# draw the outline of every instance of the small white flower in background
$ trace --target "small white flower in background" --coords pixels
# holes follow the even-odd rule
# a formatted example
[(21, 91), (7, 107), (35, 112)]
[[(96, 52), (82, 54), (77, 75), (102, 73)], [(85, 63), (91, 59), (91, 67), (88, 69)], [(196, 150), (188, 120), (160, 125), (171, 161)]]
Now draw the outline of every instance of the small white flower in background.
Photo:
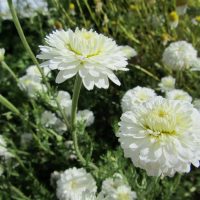
[(120, 124), (119, 140), (124, 151), (126, 157), (130, 158), (135, 166), (146, 170), (147, 174), (151, 176), (173, 176), (177, 172), (182, 173), (190, 171), (191, 164), (199, 168), (200, 152), (199, 146), (200, 140), (200, 133), (199, 135), (200, 127), (200, 113), (195, 109), (191, 103), (184, 101), (172, 100), (168, 100), (161, 97), (156, 97), (155, 99), (141, 105), (133, 111), (127, 112), (122, 115)]
[(178, 25), (179, 21), (179, 17), (177, 13), (174, 11), (172, 11), (169, 15), (169, 24), (171, 29), (175, 29)]
[(160, 88), (162, 92), (166, 92), (174, 89), (175, 87), (175, 82), (176, 82), (175, 78), (174, 78), (171, 76), (167, 76), (162, 78), (160, 83), (158, 85)]
[(162, 58), (162, 61), (165, 66), (169, 68), (174, 70), (178, 70), (189, 69), (194, 63), (197, 59), (197, 52), (191, 44), (185, 41), (177, 41), (179, 42), (174, 42), (169, 45), (164, 51)]
[(192, 98), (188, 93), (183, 90), (179, 89), (173, 89), (175, 90), (168, 91), (166, 94), (166, 98), (170, 100), (180, 100), (190, 102), (192, 102)]
[(94, 115), (92, 111), (85, 109), (86, 110), (82, 110), (78, 111), (77, 116), (77, 121), (84, 121), (87, 127), (88, 126), (89, 126), (93, 124), (94, 122)]
[[(32, 76), (39, 79), (39, 81), (42, 80), (42, 77), (40, 72), (36, 65), (32, 65), (30, 66), (26, 69), (26, 73), (28, 76)], [(50, 69), (49, 68), (46, 68), (42, 69), (44, 73), (44, 75), (49, 76), (50, 76)]]
[(51, 127), (53, 124), (54, 126), (57, 120), (57, 118), (55, 114), (56, 113), (53, 113), (50, 111), (45, 111), (42, 113), (41, 120), (42, 125), (44, 125), (46, 127)]
[(176, 12), (180, 15), (184, 15), (186, 12), (188, 7), (187, 2), (187, 0), (176, 0)]
[(67, 115), (68, 116), (72, 115), (71, 114), (71, 110), (72, 102), (70, 94), (66, 91), (59, 91), (57, 97), (58, 102), (59, 102), (61, 107), (64, 108)]
[(57, 117), (56, 117), (55, 113), (53, 113), (50, 111), (45, 111), (42, 113), (41, 120), (41, 124), (46, 127), (55, 129), (58, 133), (62, 133), (61, 134), (67, 130), (67, 128), (65, 124)]
[(38, 77), (30, 75), (25, 75), (19, 78), (19, 80), (18, 86), (19, 86), (21, 90), (26, 91), (29, 96), (31, 97), (35, 97), (37, 93), (39, 93), (46, 92), (47, 90), (46, 86), (40, 82), (40, 79), (39, 81)]
[(125, 46), (120, 46), (122, 51), (124, 52), (124, 53), (128, 60), (129, 59), (132, 57), (138, 56), (137, 55), (137, 53), (134, 48), (131, 47), (127, 45)]
[[(38, 13), (39, 12), (45, 15), (48, 13), (48, 5), (46, 1), (44, 0), (12, 0), (17, 12), (18, 12), (19, 16), (20, 17), (24, 18), (28, 18), (36, 16)], [(5, 20), (11, 20), (12, 18), (9, 7), (7, 1), (3, 1), (5, 0), (1, 1), (0, 2), (0, 17)]]
[(142, 103), (146, 102), (147, 101), (156, 96), (156, 94), (154, 90), (149, 88), (137, 86), (137, 87), (134, 88), (127, 91), (124, 95), (121, 102), (121, 105), (123, 112), (132, 110), (136, 107)]
[(125, 71), (129, 70), (126, 67), (127, 63), (127, 59), (125, 54), (121, 49), (121, 47), (117, 45), (115, 41), (101, 34), (99, 34), (92, 30), (88, 31), (84, 29), (79, 30), (77, 27), (75, 31), (68, 29), (67, 31), (63, 30), (59, 30), (55, 31), (46, 37), (46, 46), (40, 46), (41, 53), (37, 57), (47, 61), (42, 64), (44, 67), (48, 67), (52, 70), (58, 69), (59, 72), (56, 78), (56, 83), (61, 83), (77, 74), (82, 78), (83, 84), (88, 90), (92, 90), (95, 86), (99, 88), (103, 88), (107, 89), (109, 86), (109, 79), (116, 84), (120, 86), (120, 83), (113, 71), (118, 71), (120, 70)]
[(76, 15), (75, 9), (75, 5), (72, 3), (70, 3), (69, 6), (69, 10), (71, 15)]
[(120, 174), (114, 174), (113, 178), (108, 178), (103, 181), (102, 185), (102, 189), (100, 193), (103, 198), (110, 200), (133, 200), (137, 198), (136, 193), (132, 191), (129, 185), (127, 185)]
[(5, 48), (4, 50), (4, 48), (0, 48), (0, 64), (3, 60), (4, 61)]
[(12, 154), (8, 152), (7, 145), (5, 140), (1, 134), (0, 136), (0, 158), (8, 159), (8, 158), (12, 157)]
[(86, 172), (86, 170), (82, 168), (76, 169), (78, 168), (73, 167), (64, 171), (63, 173), (60, 173), (60, 177), (57, 182), (57, 187), (56, 191), (57, 197), (59, 200), (78, 200), (75, 198), (79, 195), (80, 196), (84, 193), (82, 192), (90, 191), (90, 192), (95, 194), (97, 190), (96, 182), (95, 181), (91, 174)]

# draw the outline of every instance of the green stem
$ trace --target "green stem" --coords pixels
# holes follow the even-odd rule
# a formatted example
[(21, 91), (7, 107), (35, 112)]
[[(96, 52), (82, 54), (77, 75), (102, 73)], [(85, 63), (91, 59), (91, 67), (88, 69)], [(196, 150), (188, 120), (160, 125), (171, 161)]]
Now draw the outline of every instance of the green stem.
[[(23, 31), (20, 23), (16, 13), (15, 9), (13, 5), (12, 0), (7, 0), (8, 2), (9, 7), (12, 15), (13, 21), (14, 23), (20, 38), (23, 44), (25, 49), (26, 49), (30, 56), (33, 62), (37, 67), (42, 77), (42, 79), (46, 86), (49, 92), (51, 91), (50, 85), (49, 84), (45, 76), (43, 71), (39, 65), (39, 63), (31, 49), (27, 41)], [(66, 123), (67, 127), (69, 127), (69, 123), (66, 118), (64, 114), (63, 113), (61, 106), (59, 104), (58, 100), (53, 96), (54, 99), (61, 114), (64, 119), (65, 123)]]
[(25, 49), (26, 49), (30, 56), (34, 64), (36, 65), (42, 76), (42, 78), (45, 83), (48, 87), (49, 89), (49, 85), (40, 66), (39, 67), (39, 62), (37, 60), (28, 43), (25, 36), (19, 21), (14, 7), (12, 1), (13, 0), (7, 0), (8, 2), (9, 7), (12, 15), (13, 21), (14, 23), (20, 38), (23, 44)]
[(12, 70), (6, 63), (7, 62), (2, 61), (1, 63), (3, 68), (6, 69), (15, 80), (18, 84), (18, 79), (16, 75)]
[(71, 118), (71, 130), (74, 146), (76, 153), (79, 159), (83, 166), (85, 166), (87, 165), (93, 169), (95, 169), (96, 171), (97, 167), (92, 163), (88, 163), (84, 158), (81, 153), (78, 145), (78, 141), (76, 129), (76, 116), (78, 101), (81, 88), (82, 84), (82, 80), (80, 76), (77, 73), (74, 87), (72, 101)]
[(78, 102), (80, 92), (82, 83), (82, 79), (81, 78), (77, 73), (76, 78), (74, 86), (72, 101), (71, 117), (71, 127), (73, 131), (75, 127), (76, 114)]

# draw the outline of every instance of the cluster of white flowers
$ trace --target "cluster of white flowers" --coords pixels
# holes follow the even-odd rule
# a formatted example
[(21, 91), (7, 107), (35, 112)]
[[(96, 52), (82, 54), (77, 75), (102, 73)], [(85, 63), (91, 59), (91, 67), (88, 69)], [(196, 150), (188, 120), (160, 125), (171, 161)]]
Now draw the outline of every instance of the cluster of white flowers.
[(61, 172), (59, 178), (57, 181), (57, 187), (56, 191), (57, 197), (59, 200), (77, 200), (77, 197), (82, 197), (83, 193), (88, 191), (95, 194), (97, 190), (96, 182), (95, 181), (91, 174), (87, 173), (85, 169), (82, 168), (78, 169), (74, 167), (66, 170), (62, 173)]
[(42, 113), (41, 120), (41, 124), (46, 127), (49, 128), (51, 128), (55, 129), (58, 133), (62, 133), (61, 134), (67, 130), (67, 126), (55, 115), (56, 114), (49, 111), (45, 111)]
[(199, 122), (200, 118), (200, 113), (194, 108), (192, 104), (186, 101), (174, 100), (170, 100), (160, 97), (155, 97), (154, 99), (142, 104), (134, 109), (133, 111), (126, 112), (122, 115), (120, 123), (119, 139), (121, 145), (124, 150), (125, 156), (130, 158), (135, 166), (146, 170), (147, 174), (151, 176), (172, 176), (177, 172), (183, 173), (185, 172), (189, 172), (191, 164), (197, 167), (199, 166), (200, 154), (199, 144), (200, 142), (200, 133), (199, 135), (200, 126)]
[[(200, 65), (199, 63), (200, 61), (197, 56), (197, 52), (191, 44), (185, 41), (178, 41), (172, 43), (165, 49), (162, 57), (162, 61), (165, 66), (173, 70), (182, 70), (187, 69), (196, 70), (200, 70)], [(199, 69), (198, 67), (199, 65)]]
[(84, 86), (89, 90), (93, 89), (95, 87), (107, 89), (109, 86), (109, 79), (116, 84), (120, 86), (120, 83), (113, 71), (119, 71), (117, 70), (127, 71), (126, 64), (127, 66), (127, 58), (126, 56), (130, 57), (130, 54), (133, 54), (133, 51), (128, 50), (124, 51), (120, 46), (117, 46), (116, 42), (109, 38), (92, 30), (88, 31), (84, 29), (79, 30), (77, 27), (75, 31), (69, 29), (66, 31), (63, 30), (55, 31), (46, 37), (47, 46), (40, 46), (41, 53), (37, 57), (47, 61), (43, 63), (43, 67), (48, 67), (52, 70), (58, 69), (59, 72), (56, 78), (56, 83), (61, 83), (77, 74), (81, 77)]
[(175, 88), (175, 84), (176, 80), (171, 76), (167, 76), (162, 78), (160, 83), (158, 85), (160, 88), (162, 92), (166, 92), (174, 89)]
[(124, 113), (125, 112), (131, 110), (135, 110), (133, 109), (142, 103), (143, 103), (147, 101), (156, 96), (156, 94), (154, 90), (149, 88), (137, 86), (137, 87), (134, 88), (127, 91), (124, 95), (121, 102), (121, 106)]
[[(26, 91), (29, 96), (32, 97), (36, 97), (37, 94), (42, 92), (46, 92), (47, 90), (46, 86), (45, 85), (40, 82), (42, 82), (42, 78), (40, 73), (38, 69), (35, 65), (31, 65), (33, 66), (28, 67), (25, 75), (19, 78), (19, 81), (18, 86), (19, 86), (21, 90)], [(48, 76), (49, 74), (49, 70), (47, 67), (44, 71), (44, 74)]]
[(102, 185), (102, 189), (100, 193), (96, 195), (97, 189), (96, 183), (95, 181), (91, 174), (87, 173), (83, 168), (78, 169), (74, 167), (69, 169), (68, 169), (61, 173), (54, 171), (51, 176), (51, 182), (53, 186), (54, 184), (52, 183), (56, 182), (56, 190), (57, 198), (60, 200), (133, 200), (137, 198), (137, 196), (135, 192), (131, 190), (130, 186), (126, 183), (124, 179), (121, 175), (117, 173), (113, 175), (113, 178), (108, 178), (103, 181)]
[(100, 195), (103, 199), (112, 200), (133, 200), (137, 198), (136, 193), (132, 191), (129, 185), (125, 183), (122, 176), (119, 174), (114, 174), (113, 178), (107, 178), (107, 179), (103, 181), (102, 186), (102, 192), (101, 190)]
[(3, 60), (4, 61), (5, 48), (4, 50), (4, 48), (0, 48), (0, 64)]
[[(19, 15), (19, 17), (26, 18), (28, 18), (36, 16), (38, 12), (42, 13), (44, 15), (48, 13), (48, 5), (46, 1), (44, 0), (12, 0), (15, 7)], [(6, 0), (4, 1), (5, 0), (1, 1), (0, 2), (0, 18), (5, 19), (3, 20), (8, 20), (12, 19), (12, 18), (8, 4)]]

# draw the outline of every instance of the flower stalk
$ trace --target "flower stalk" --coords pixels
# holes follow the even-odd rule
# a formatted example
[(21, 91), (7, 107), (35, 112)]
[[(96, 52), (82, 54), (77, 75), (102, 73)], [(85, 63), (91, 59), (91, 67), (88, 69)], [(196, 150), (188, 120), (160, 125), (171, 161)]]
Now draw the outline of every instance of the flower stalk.
[[(40, 66), (38, 61), (30, 47), (27, 41), (22, 28), (18, 18), (14, 7), (13, 4), (12, 0), (7, 0), (10, 10), (13, 20), (14, 23), (20, 38), (23, 44), (25, 49), (26, 49), (30, 56), (33, 62), (37, 67), (47, 88), (50, 93), (51, 90), (50, 86), (45, 76), (43, 71)], [(70, 125), (63, 112), (60, 105), (59, 104), (58, 100), (53, 96), (53, 97), (62, 116), (66, 125), (70, 128)]]
[(76, 117), (78, 101), (82, 84), (82, 80), (78, 73), (77, 73), (74, 87), (72, 101), (71, 118), (71, 132), (73, 140), (75, 150), (78, 157), (83, 166), (87, 166), (87, 165), (93, 169), (95, 169), (96, 171), (97, 167), (94, 164), (89, 162), (89, 163), (85, 160), (81, 153), (78, 145), (78, 141), (76, 127)]

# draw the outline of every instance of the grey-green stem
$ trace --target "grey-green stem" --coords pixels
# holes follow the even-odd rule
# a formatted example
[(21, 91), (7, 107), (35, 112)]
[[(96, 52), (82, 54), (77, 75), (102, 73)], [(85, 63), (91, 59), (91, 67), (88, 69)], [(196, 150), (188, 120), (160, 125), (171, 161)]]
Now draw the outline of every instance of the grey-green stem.
[(87, 166), (87, 165), (91, 168), (96, 170), (97, 169), (98, 169), (94, 164), (86, 161), (82, 155), (79, 148), (77, 135), (76, 126), (76, 117), (78, 101), (81, 88), (82, 84), (82, 80), (78, 73), (77, 73), (74, 87), (72, 101), (71, 118), (71, 131), (73, 139), (74, 147), (77, 155), (80, 161), (83, 166)]

